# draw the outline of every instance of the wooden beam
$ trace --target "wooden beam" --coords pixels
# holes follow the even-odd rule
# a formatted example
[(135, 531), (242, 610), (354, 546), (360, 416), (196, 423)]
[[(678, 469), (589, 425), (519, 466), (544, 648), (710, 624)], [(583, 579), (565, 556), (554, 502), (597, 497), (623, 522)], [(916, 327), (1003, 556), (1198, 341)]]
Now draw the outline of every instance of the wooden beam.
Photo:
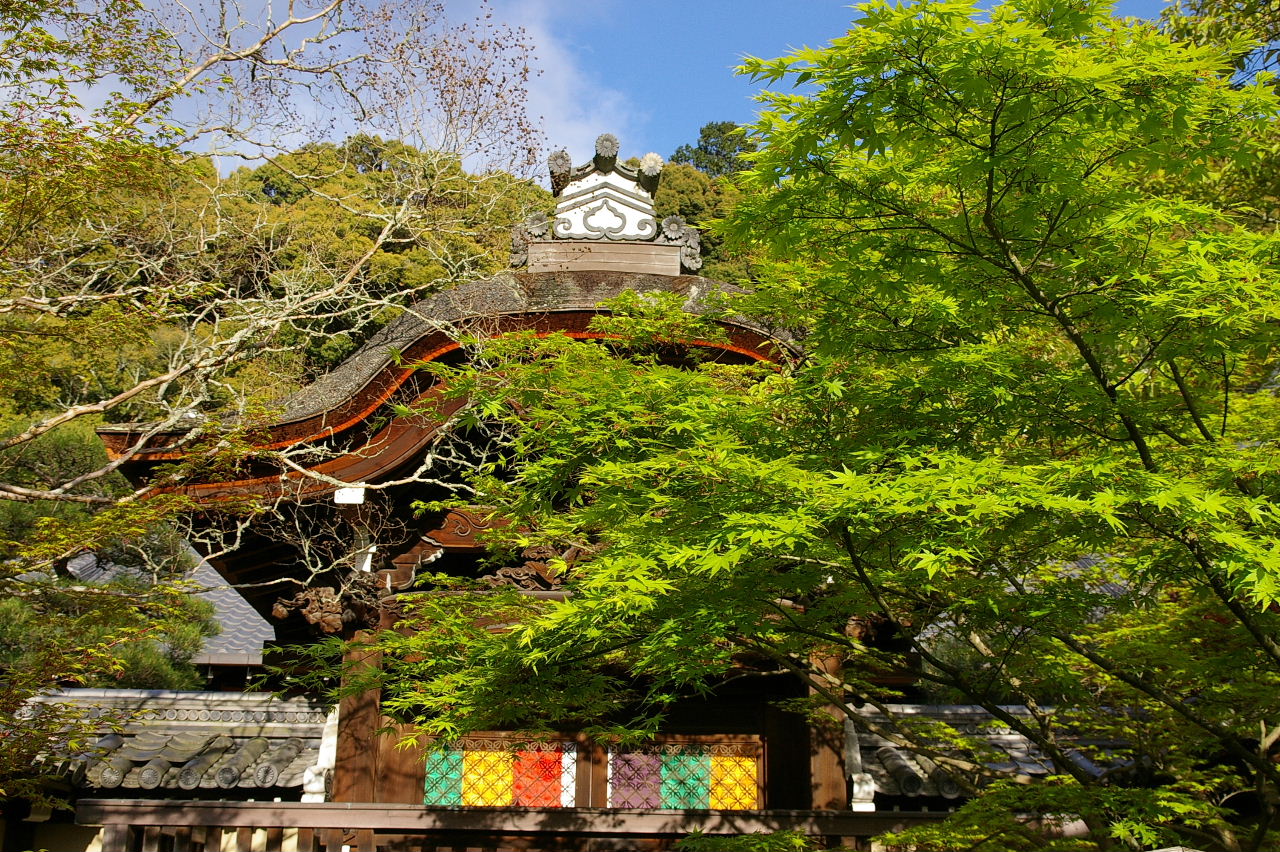
[(399, 748), (397, 744), (405, 735), (412, 733), (412, 726), (398, 723), (388, 717), (382, 717), (382, 725), (392, 733), (378, 735), (378, 770), (373, 801), (422, 805), (425, 779), (425, 765), (422, 747)]
[(102, 852), (129, 852), (132, 847), (132, 841), (130, 828), (127, 822), (123, 823), (116, 822), (105, 825), (102, 838)]
[(806, 810), (727, 811), (719, 810), (685, 811), (651, 809), (563, 808), (439, 808), (387, 803), (304, 803), (81, 799), (76, 808), (76, 822), (83, 825), (126, 826), (194, 826), (207, 825), (248, 828), (275, 826), (306, 828), (316, 832), (369, 829), (389, 833), (420, 832), (474, 832), (495, 835), (526, 835), (653, 836), (682, 835), (697, 830), (712, 834), (740, 834), (794, 830), (813, 836), (868, 836), (946, 817), (942, 811), (865, 813)]

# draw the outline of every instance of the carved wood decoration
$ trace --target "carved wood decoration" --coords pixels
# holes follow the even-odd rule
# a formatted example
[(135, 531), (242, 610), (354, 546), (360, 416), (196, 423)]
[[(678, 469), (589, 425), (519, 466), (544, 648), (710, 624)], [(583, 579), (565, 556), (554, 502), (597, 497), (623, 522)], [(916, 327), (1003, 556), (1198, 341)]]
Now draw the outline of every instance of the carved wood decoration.
[(271, 614), (277, 619), (283, 619), (292, 611), (296, 610), (323, 634), (337, 634), (348, 628), (373, 628), (379, 625), (383, 589), (377, 573), (354, 573), (342, 589), (325, 586), (308, 588), (287, 599), (283, 598), (275, 603)]
[(479, 552), (485, 550), (485, 546), (478, 537), (484, 532), (506, 526), (508, 522), (504, 519), (489, 517), (490, 510), (485, 507), (472, 507), (465, 509), (452, 509), (448, 511), (439, 526), (426, 532), (423, 539), (431, 541), (448, 551), (464, 551)]
[[(577, 547), (562, 551), (544, 546), (526, 548), (521, 552), (521, 564), (503, 566), (482, 577), (482, 581), (492, 586), (510, 586), (529, 591), (550, 591), (562, 588), (564, 579), (552, 567), (553, 561), (559, 559), (571, 564), (579, 553)], [(491, 516), (491, 511), (484, 506), (449, 510), (438, 526), (424, 534), (423, 541), (436, 545), (446, 553), (451, 552), (478, 554), (486, 550), (482, 539), (483, 533), (506, 526), (509, 522), (505, 519)]]
[(553, 569), (553, 561), (559, 559), (571, 566), (579, 552), (579, 548), (570, 548), (564, 551), (558, 551), (552, 547), (540, 546), (527, 548), (521, 553), (525, 560), (521, 565), (502, 567), (483, 579), (494, 586), (511, 586), (528, 591), (554, 591), (563, 588), (566, 577)]

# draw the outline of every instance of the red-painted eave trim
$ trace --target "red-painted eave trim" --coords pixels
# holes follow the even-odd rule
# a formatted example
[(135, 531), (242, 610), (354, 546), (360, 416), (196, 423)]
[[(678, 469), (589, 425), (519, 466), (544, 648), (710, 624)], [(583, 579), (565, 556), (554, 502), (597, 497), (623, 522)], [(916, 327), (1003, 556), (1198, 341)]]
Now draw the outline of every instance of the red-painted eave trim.
[[(372, 482), (408, 463), (416, 453), (432, 439), (441, 423), (421, 416), (399, 418), (378, 432), (357, 450), (307, 468), (307, 470), (345, 482), (356, 483)], [(246, 495), (275, 496), (287, 495), (299, 499), (329, 494), (337, 487), (324, 481), (292, 471), (286, 474), (248, 479), (189, 485), (170, 489), (158, 489), (157, 493), (182, 493), (203, 500), (229, 499)], [(459, 400), (440, 408), (446, 418), (463, 404)], [(411, 405), (415, 405), (436, 394), (429, 392), (417, 398)]]
[[(305, 443), (311, 443), (338, 435), (361, 424), (398, 391), (415, 371), (413, 367), (386, 366), (361, 387), (366, 389), (391, 375), (382, 390), (360, 409), (354, 412), (339, 423), (301, 436), (274, 440), (256, 447), (262, 450), (274, 450)], [(684, 344), (734, 353), (758, 361), (775, 362), (777, 358), (764, 351), (766, 347), (784, 348), (780, 343), (752, 330), (722, 322), (732, 338), (759, 338), (754, 346), (698, 340), (689, 341)], [(143, 464), (183, 459), (188, 454), (182, 451), (162, 450), (149, 451), (144, 449), (136, 453), (130, 464)], [(574, 331), (557, 328), (536, 333), (536, 337), (543, 338), (562, 333), (574, 339), (619, 339), (616, 335)], [(418, 364), (433, 361), (462, 347), (455, 340), (412, 358)], [(124, 445), (131, 442), (129, 436), (118, 442), (107, 441), (107, 455), (112, 461), (123, 454), (110, 444)], [(574, 311), (562, 312), (560, 316), (594, 316), (597, 312)], [(183, 433), (162, 433), (151, 440), (179, 439)], [(101, 431), (105, 442), (110, 434), (126, 436), (129, 434), (107, 430)], [(433, 334), (428, 333), (407, 347), (407, 352)], [(268, 427), (272, 432), (286, 428), (289, 424), (283, 423)], [(518, 321), (528, 319), (529, 314), (504, 317)], [(490, 337), (500, 337), (504, 332), (500, 331)], [(361, 395), (358, 390), (349, 399)], [(323, 416), (319, 415), (314, 418), (323, 421)]]
[[(429, 419), (424, 415), (394, 419), (353, 451), (308, 468), (311, 472), (349, 483), (374, 482), (407, 464), (434, 436), (440, 425), (463, 404), (461, 399), (439, 407), (440, 419)], [(205, 503), (251, 495), (274, 497), (286, 495), (296, 499), (317, 497), (334, 492), (336, 486), (297, 472), (270, 476), (157, 489), (157, 493), (183, 493)], [(370, 384), (391, 370), (395, 371), (394, 380), (371, 402), (341, 423), (301, 438), (280, 440), (258, 446), (265, 451), (317, 441), (340, 433), (361, 424), (402, 387), (414, 370), (410, 368), (385, 368)], [(775, 361), (759, 350), (761, 346), (774, 343), (761, 335), (761, 344), (753, 347), (702, 340), (689, 341), (686, 345), (732, 352), (757, 361)], [(574, 339), (619, 339), (616, 335), (580, 331), (549, 330), (535, 334), (541, 339), (562, 333)], [(460, 343), (450, 342), (413, 359), (415, 363), (428, 363), (462, 347)], [(136, 459), (143, 463), (183, 458), (184, 454), (173, 452), (143, 453)], [(430, 398), (439, 398), (440, 388), (432, 388), (414, 399), (409, 405), (422, 407)], [(728, 326), (729, 333), (744, 337), (755, 333)]]
[[(411, 367), (399, 369), (391, 383), (367, 405), (340, 423), (302, 437), (279, 440), (254, 446), (260, 450), (274, 450), (304, 443), (310, 443), (334, 436), (355, 427), (364, 421), (389, 400), (394, 393), (399, 390), (415, 370)], [(143, 450), (135, 457), (140, 461), (150, 462), (174, 460), (183, 458), (188, 454), (178, 451), (150, 451)], [(435, 360), (449, 351), (459, 348), (459, 344), (451, 344), (432, 351), (422, 358), (416, 359), (417, 363), (426, 363)], [(387, 368), (374, 377), (378, 378), (395, 368)], [(109, 451), (109, 455), (119, 456)]]

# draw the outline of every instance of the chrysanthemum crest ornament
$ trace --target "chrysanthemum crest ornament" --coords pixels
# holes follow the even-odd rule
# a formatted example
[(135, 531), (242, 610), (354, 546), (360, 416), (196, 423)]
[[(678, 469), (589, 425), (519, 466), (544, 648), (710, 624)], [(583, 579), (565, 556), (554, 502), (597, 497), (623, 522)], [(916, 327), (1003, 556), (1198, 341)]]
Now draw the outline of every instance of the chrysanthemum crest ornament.
[(618, 162), (619, 142), (611, 133), (598, 137), (592, 161), (575, 167), (566, 150), (555, 151), (548, 159), (552, 191), (558, 202), (551, 219), (540, 213), (516, 228), (513, 234), (512, 266), (528, 266), (532, 272), (580, 269), (602, 269), (676, 275), (682, 271), (693, 272), (701, 267), (699, 235), (679, 217), (668, 217), (658, 224), (653, 203), (664, 162), (657, 153), (647, 153), (634, 167)]

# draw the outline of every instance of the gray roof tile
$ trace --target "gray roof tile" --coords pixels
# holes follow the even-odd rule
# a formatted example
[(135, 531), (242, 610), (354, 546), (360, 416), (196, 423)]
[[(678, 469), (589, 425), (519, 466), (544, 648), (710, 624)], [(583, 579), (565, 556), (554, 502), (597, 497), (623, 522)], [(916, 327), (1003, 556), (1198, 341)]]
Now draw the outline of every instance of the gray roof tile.
[(169, 791), (175, 795), (194, 788), (250, 791), (301, 787), (305, 769), (316, 764), (327, 710), (318, 703), (303, 699), (280, 699), (264, 694), (89, 689), (64, 691), (40, 699), (40, 703), (61, 703), (94, 708), (95, 714), (106, 721), (121, 713), (124, 720), (121, 732), (105, 732), (93, 749), (64, 763), (64, 773), (75, 785), (86, 788)]
[(222, 663), (261, 664), (263, 645), (277, 638), (274, 627), (265, 619), (205, 561), (201, 561), (188, 577), (206, 590), (198, 594), (215, 606), (215, 618), (221, 629), (218, 635), (206, 639), (202, 652), (193, 660), (198, 664), (217, 664)]
[[(1029, 740), (1006, 727), (990, 725), (994, 718), (980, 707), (960, 705), (912, 705), (887, 705), (893, 717), (908, 723), (942, 723), (971, 738), (979, 749), (987, 749), (979, 761), (988, 768), (998, 772), (1043, 776), (1051, 774), (1052, 764)], [(955, 793), (948, 789), (949, 769), (940, 776), (933, 776), (930, 759), (861, 727), (857, 733), (859, 751), (862, 757), (863, 770), (871, 776), (877, 794), (888, 796), (929, 797)], [(892, 746), (893, 750), (924, 783), (905, 792), (897, 778), (905, 777), (901, 770), (885, 764), (889, 753), (885, 746)], [(879, 729), (892, 731), (895, 727), (888, 717), (867, 706), (859, 713)], [(1103, 772), (1105, 768), (1070, 750), (1068, 756), (1090, 763), (1090, 771)], [(1005, 711), (1015, 716), (1027, 716), (1026, 708), (1006, 707)], [(956, 752), (957, 757), (963, 756), (950, 747), (941, 746), (943, 752)]]

